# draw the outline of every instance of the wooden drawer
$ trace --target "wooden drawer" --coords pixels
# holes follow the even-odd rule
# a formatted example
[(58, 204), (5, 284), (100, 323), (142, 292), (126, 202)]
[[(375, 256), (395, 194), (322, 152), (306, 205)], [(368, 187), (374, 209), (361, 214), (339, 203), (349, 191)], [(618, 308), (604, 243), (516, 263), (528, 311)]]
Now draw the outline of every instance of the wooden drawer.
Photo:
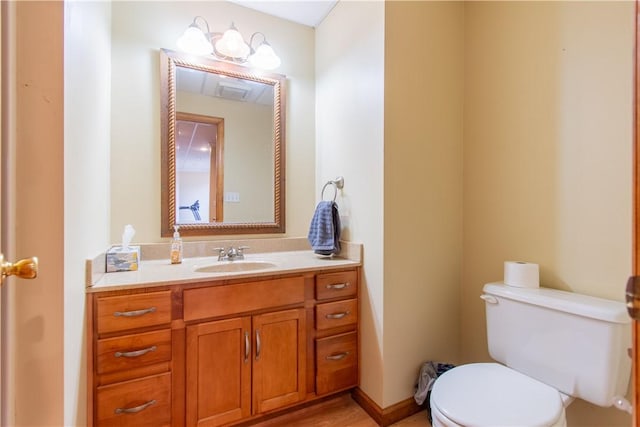
[(128, 370), (144, 366), (171, 360), (171, 329), (123, 336), (121, 337), (98, 340), (97, 344), (96, 359), (96, 369), (98, 374), (102, 374), (122, 370)]
[(298, 277), (288, 278), (218, 286), (193, 289), (188, 289), (183, 292), (184, 308), (184, 321), (190, 321), (207, 318), (216, 317), (265, 309), (275, 307), (304, 303), (304, 277)]
[(165, 373), (157, 375), (101, 387), (98, 387), (96, 396), (97, 402), (97, 409), (96, 416), (97, 426), (139, 427), (146, 426), (150, 427), (171, 426), (171, 373)]
[(357, 310), (358, 308), (357, 299), (349, 299), (328, 303), (318, 304), (316, 307), (316, 329), (321, 330), (353, 324), (354, 326), (357, 322), (358, 316)]
[(316, 385), (316, 393), (320, 395), (339, 390), (353, 387), (358, 385), (358, 369), (357, 336), (357, 332), (352, 332), (315, 340), (316, 341), (316, 364), (317, 368)]
[(97, 310), (96, 314), (97, 330), (98, 334), (121, 331), (137, 328), (155, 326), (169, 324), (171, 321), (171, 291), (166, 291), (107, 297), (99, 297), (97, 300)]
[(316, 276), (316, 283), (315, 292), (317, 300), (322, 300), (335, 298), (354, 297), (357, 293), (357, 272), (355, 271), (350, 271), (320, 274)]

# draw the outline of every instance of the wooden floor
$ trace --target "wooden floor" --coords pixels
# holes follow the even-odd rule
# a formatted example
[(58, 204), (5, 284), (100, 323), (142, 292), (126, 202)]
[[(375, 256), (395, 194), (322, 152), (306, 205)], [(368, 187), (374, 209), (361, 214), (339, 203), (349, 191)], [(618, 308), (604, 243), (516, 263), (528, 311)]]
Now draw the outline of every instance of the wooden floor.
[[(291, 427), (378, 427), (378, 424), (347, 394), (345, 394), (330, 400), (311, 406), (256, 424), (256, 426), (265, 427), (278, 427), (282, 426)], [(394, 427), (430, 427), (425, 410), (398, 422), (392, 425)]]

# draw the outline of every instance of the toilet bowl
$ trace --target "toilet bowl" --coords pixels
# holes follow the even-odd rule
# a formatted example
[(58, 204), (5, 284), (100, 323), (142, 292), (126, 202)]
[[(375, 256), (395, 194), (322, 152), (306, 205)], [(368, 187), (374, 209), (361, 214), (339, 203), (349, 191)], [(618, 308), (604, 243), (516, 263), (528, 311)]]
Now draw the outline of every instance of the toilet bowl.
[(541, 426), (564, 427), (566, 423), (563, 394), (543, 383), (497, 363), (476, 363), (457, 367), (441, 375), (435, 383), (431, 395), (432, 427), (476, 426), (495, 427), (512, 427)]

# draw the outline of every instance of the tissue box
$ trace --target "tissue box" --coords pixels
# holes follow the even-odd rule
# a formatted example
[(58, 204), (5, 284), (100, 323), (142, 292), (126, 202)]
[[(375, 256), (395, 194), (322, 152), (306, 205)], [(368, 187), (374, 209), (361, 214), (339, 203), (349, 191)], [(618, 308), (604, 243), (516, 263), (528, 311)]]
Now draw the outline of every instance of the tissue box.
[(106, 254), (106, 272), (133, 271), (137, 271), (140, 259), (140, 246), (130, 246), (124, 249), (120, 246), (114, 246), (109, 249)]

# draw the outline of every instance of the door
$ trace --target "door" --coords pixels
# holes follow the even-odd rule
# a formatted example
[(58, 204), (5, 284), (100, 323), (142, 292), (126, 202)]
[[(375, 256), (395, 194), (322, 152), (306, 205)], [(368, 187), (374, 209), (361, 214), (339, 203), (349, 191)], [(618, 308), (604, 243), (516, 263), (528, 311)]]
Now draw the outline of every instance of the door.
[[(64, 2), (6, 2), (0, 2), (1, 111), (0, 130), (1, 141), (0, 176), (0, 250), (6, 260), (15, 261), (18, 257), (41, 256), (38, 277), (34, 282), (23, 282), (9, 277), (0, 288), (2, 319), (0, 333), (2, 374), (1, 383), (0, 424), (5, 425), (64, 425), (63, 327), (64, 211), (63, 173), (64, 169), (63, 94), (63, 57)], [(25, 262), (12, 271), (22, 274), (36, 263)]]
[(201, 426), (218, 426), (248, 417), (251, 413), (251, 318), (246, 317), (215, 321), (188, 326), (186, 334), (186, 423), (188, 427)]
[(306, 370), (305, 310), (301, 308), (265, 314), (254, 316), (253, 325), (255, 340), (253, 375), (254, 413), (258, 414), (282, 407), (303, 400), (306, 392), (305, 374)]

